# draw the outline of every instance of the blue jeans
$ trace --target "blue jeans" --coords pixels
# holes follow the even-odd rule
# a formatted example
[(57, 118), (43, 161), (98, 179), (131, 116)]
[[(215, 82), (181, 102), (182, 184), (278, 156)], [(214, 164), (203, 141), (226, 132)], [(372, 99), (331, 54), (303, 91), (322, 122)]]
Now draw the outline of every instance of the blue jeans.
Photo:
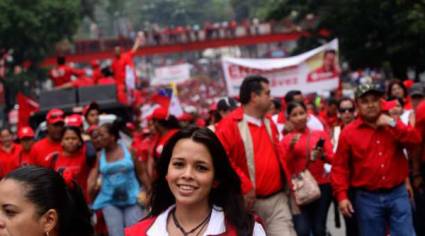
[(355, 208), (357, 216), (360, 235), (365, 236), (386, 236), (386, 230), (389, 226), (391, 236), (414, 236), (415, 234), (413, 226), (411, 207), (408, 196), (407, 190), (404, 184), (400, 185), (387, 192), (371, 192), (363, 190), (357, 190), (355, 196)]
[(294, 225), (296, 232), (298, 236), (308, 236), (312, 235), (317, 236), (326, 236), (326, 228), (327, 216), (328, 212), (332, 199), (331, 186), (328, 184), (319, 185), (321, 192), (321, 197), (317, 200), (307, 205), (300, 207), (301, 213), (293, 216)]
[(132, 225), (136, 223), (144, 217), (144, 213), (138, 205), (136, 205), (121, 207), (110, 205), (105, 206), (102, 210), (107, 227), (109, 236), (124, 236), (124, 228)]

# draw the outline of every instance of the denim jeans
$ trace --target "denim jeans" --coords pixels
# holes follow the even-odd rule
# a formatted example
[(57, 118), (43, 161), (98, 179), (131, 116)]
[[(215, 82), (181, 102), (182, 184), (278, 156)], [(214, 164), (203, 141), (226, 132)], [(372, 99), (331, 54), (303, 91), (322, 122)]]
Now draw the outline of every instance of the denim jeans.
[(327, 216), (330, 205), (332, 200), (332, 196), (331, 187), (329, 184), (319, 185), (321, 192), (321, 197), (317, 200), (311, 203), (300, 208), (301, 213), (293, 216), (294, 224), (296, 232), (298, 236), (308, 236), (312, 235), (317, 236), (326, 236), (326, 228)]
[(102, 210), (107, 227), (109, 236), (124, 236), (124, 228), (132, 225), (136, 223), (143, 217), (144, 217), (144, 213), (138, 205), (136, 205), (121, 207), (110, 205), (106, 205)]
[(413, 227), (411, 205), (409, 201), (406, 185), (402, 184), (387, 192), (372, 192), (361, 190), (357, 190), (356, 193), (355, 208), (357, 216), (360, 235), (365, 236), (386, 236), (386, 230), (389, 226), (391, 236), (414, 236), (415, 234)]

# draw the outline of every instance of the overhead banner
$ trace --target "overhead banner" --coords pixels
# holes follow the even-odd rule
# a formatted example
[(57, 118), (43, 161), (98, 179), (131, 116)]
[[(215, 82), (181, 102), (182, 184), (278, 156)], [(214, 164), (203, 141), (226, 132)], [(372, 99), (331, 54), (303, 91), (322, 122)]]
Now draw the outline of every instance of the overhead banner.
[(192, 65), (188, 63), (184, 63), (184, 64), (175, 65), (171, 66), (160, 67), (155, 69), (155, 76), (151, 82), (151, 85), (155, 86), (158, 85), (168, 85), (172, 82), (178, 84), (190, 79), (190, 71), (192, 67)]
[(258, 74), (263, 76), (269, 79), (272, 96), (284, 96), (289, 90), (299, 90), (305, 93), (328, 91), (338, 88), (339, 82), (340, 69), (338, 57), (338, 40), (334, 39), (333, 41), (305, 53), (292, 57), (277, 59), (249, 59), (225, 57), (222, 60), (222, 64), (228, 92), (229, 96), (238, 96), (240, 86), (244, 78), (249, 75)]

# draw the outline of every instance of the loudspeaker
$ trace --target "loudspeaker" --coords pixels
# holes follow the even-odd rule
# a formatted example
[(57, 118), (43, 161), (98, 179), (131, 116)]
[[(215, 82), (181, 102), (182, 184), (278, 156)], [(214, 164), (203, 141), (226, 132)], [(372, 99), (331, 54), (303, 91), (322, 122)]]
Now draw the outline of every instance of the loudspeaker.
[(117, 103), (116, 90), (116, 86), (114, 85), (98, 85), (94, 86), (82, 87), (78, 89), (78, 103), (80, 106), (84, 106), (90, 104), (91, 102), (95, 102), (99, 104), (100, 106), (115, 103)]
[(53, 108), (57, 108), (65, 110), (73, 109), (72, 108), (76, 105), (77, 101), (77, 97), (76, 90), (74, 89), (62, 89), (60, 90), (44, 91), (40, 93), (39, 102), (41, 112), (42, 111), (47, 111)]

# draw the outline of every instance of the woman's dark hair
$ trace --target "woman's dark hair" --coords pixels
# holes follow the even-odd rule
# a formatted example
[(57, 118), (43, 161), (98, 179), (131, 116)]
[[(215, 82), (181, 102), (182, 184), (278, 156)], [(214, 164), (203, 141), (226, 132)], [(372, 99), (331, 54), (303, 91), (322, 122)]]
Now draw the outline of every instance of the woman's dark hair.
[(260, 94), (263, 89), (262, 84), (263, 83), (269, 84), (269, 82), (266, 78), (259, 75), (250, 75), (245, 78), (242, 83), (240, 89), (239, 99), (242, 105), (243, 104), (244, 105), (249, 103), (251, 99), (251, 93), (253, 92), (257, 94)]
[(169, 115), (167, 119), (165, 120), (153, 120), (157, 123), (163, 127), (167, 129), (177, 129), (181, 128), (179, 124), (178, 119), (173, 115)]
[(36, 207), (38, 215), (42, 215), (51, 209), (56, 209), (58, 216), (58, 231), (60, 236), (73, 236), (77, 235), (82, 236), (90, 236), (95, 234), (90, 220), (91, 214), (80, 188), (75, 182), (72, 183), (72, 187), (68, 187), (60, 174), (52, 169), (35, 166), (24, 166), (6, 175), (4, 179), (10, 179), (23, 183), (25, 190), (25, 198), (32, 202)]
[(251, 235), (254, 224), (254, 218), (246, 210), (244, 206), (244, 202), (241, 190), (241, 182), (238, 176), (232, 168), (229, 161), (224, 148), (214, 133), (207, 128), (200, 128), (191, 126), (178, 131), (166, 144), (162, 152), (157, 168), (158, 178), (154, 181), (151, 200), (151, 211), (150, 215), (156, 216), (160, 214), (175, 203), (175, 198), (172, 193), (166, 180), (167, 173), (173, 150), (179, 140), (184, 139), (190, 139), (195, 142), (204, 145), (208, 150), (211, 155), (214, 168), (214, 179), (219, 183), (216, 189), (212, 187), (209, 198), (209, 203), (223, 208), (226, 221), (236, 228), (238, 235)]
[(297, 107), (302, 107), (306, 112), (307, 110), (307, 108), (305, 104), (303, 103), (298, 102), (294, 101), (293, 101), (289, 103), (288, 103), (286, 108), (286, 112), (285, 114), (287, 118), (288, 118), (293, 110), (294, 109)]
[(119, 135), (120, 130), (120, 126), (119, 122), (114, 122), (112, 123), (106, 123), (100, 126), (100, 127), (104, 127), (110, 135), (114, 136), (115, 140), (119, 140), (120, 138), (120, 133)]
[(402, 88), (404, 95), (404, 99), (408, 94), (408, 93), (407, 89), (403, 83), (402, 81), (398, 80), (391, 80), (388, 85), (387, 90), (387, 97), (390, 97), (394, 95), (391, 94), (392, 88), (394, 85), (398, 85)]
[(62, 131), (61, 137), (63, 137), (61, 138), (62, 140), (64, 136), (66, 132), (67, 131), (69, 130), (74, 132), (78, 137), (81, 144), (85, 143), (84, 142), (82, 137), (82, 133), (80, 128), (79, 127), (69, 126), (65, 126), (63, 130)]

